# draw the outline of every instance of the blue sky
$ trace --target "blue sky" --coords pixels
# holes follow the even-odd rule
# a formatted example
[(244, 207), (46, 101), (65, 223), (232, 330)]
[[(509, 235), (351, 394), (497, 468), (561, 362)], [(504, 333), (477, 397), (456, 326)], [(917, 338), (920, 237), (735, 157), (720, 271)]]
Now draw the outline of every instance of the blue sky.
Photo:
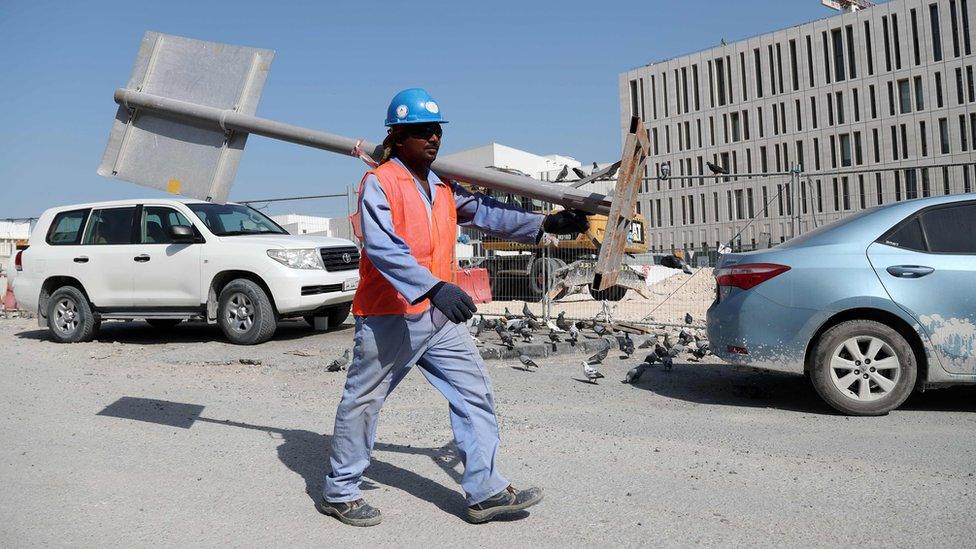
[[(150, 30), (207, 40), (274, 49), (276, 54), (257, 115), (372, 141), (381, 140), (386, 106), (396, 90), (421, 85), (433, 94), (448, 120), (442, 154), (494, 141), (540, 154), (561, 153), (586, 162), (615, 160), (620, 155), (617, 77), (621, 71), (696, 50), (831, 15), (817, 0), (690, 1), (552, 2), (507, 1), (457, 2), (253, 2), (242, 0), (231, 2), (138, 2), (2, 0), (0, 4), (0, 49), (5, 60), (0, 75), (0, 218), (36, 215), (51, 206), (87, 201), (152, 196), (158, 192), (95, 174), (116, 108), (111, 93), (126, 83), (143, 33)], [(344, 192), (346, 186), (357, 184), (364, 166), (357, 160), (260, 137), (250, 138), (230, 198), (242, 199)], [(319, 200), (269, 208), (271, 213), (345, 214), (345, 202)]]

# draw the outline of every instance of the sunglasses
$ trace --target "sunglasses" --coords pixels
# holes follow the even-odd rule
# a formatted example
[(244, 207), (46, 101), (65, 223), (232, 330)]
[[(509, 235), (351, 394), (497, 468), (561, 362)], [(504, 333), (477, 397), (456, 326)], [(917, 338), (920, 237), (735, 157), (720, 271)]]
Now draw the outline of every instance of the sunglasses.
[(435, 135), (439, 138), (442, 136), (443, 130), (439, 124), (414, 124), (412, 125), (406, 125), (404, 131), (407, 136), (421, 139), (428, 140)]

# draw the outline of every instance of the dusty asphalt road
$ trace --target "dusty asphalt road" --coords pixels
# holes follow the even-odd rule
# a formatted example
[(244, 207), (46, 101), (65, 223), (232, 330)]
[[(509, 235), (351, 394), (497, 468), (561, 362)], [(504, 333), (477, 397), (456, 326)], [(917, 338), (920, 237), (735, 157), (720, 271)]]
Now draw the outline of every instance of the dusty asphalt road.
[[(619, 383), (627, 366), (613, 358), (602, 368), (608, 379), (595, 386), (579, 382), (578, 360), (549, 360), (534, 374), (515, 370), (512, 363), (491, 363), (502, 429), (501, 468), (514, 483), (543, 485), (548, 498), (520, 520), (473, 526), (465, 523), (445, 403), (417, 372), (409, 376), (384, 408), (366, 495), (386, 515), (383, 525), (354, 530), (316, 512), (308, 492), (317, 496), (326, 467), (326, 447), (344, 376), (325, 372), (323, 366), (351, 342), (351, 328), (315, 335), (298, 324), (281, 330), (273, 342), (250, 348), (226, 345), (215, 328), (184, 326), (163, 338), (143, 323), (105, 325), (98, 343), (67, 345), (52, 344), (32, 320), (0, 320), (0, 546), (242, 546), (338, 547), (387, 546), (635, 546), (640, 545), (801, 546), (972, 546), (976, 537), (976, 390), (952, 389), (913, 397), (903, 409), (881, 418), (848, 418), (832, 414), (799, 376), (737, 372), (723, 365), (678, 365), (671, 374), (651, 370), (637, 387)], [(284, 353), (300, 348), (322, 354), (305, 358)], [(260, 359), (261, 365), (239, 364), (239, 358)]]

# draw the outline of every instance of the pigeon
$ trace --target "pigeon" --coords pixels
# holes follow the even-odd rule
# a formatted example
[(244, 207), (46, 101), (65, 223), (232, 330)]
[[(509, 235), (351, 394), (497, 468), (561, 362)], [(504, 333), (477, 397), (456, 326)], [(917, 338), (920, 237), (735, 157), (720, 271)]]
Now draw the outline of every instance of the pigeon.
[(663, 342), (664, 346), (666, 349), (670, 349), (673, 345), (673, 344), (670, 338), (670, 333), (665, 333)]
[(708, 340), (702, 340), (697, 342), (695, 349), (691, 351), (694, 356), (699, 359), (703, 358), (710, 352)]
[(583, 169), (575, 167), (571, 169), (579, 179), (584, 179), (588, 176), (587, 175)]
[(637, 382), (645, 371), (650, 367), (650, 364), (642, 363), (629, 370), (625, 375), (625, 379), (621, 381), (624, 383), (632, 384)]
[(673, 368), (673, 361), (672, 357), (668, 356), (666, 356), (662, 358), (662, 363), (665, 371), (671, 371)]
[(575, 324), (572, 324), (569, 329), (569, 335), (568, 340), (573, 344), (577, 343), (580, 331)]
[(706, 165), (713, 174), (719, 174), (728, 175), (729, 173), (728, 169), (724, 167), (715, 164), (711, 162), (706, 162)]
[(656, 344), (655, 349), (655, 354), (661, 359), (662, 359), (667, 356), (668, 356), (668, 349), (660, 344)]
[(644, 359), (643, 363), (650, 365), (652, 365), (656, 362), (661, 361), (660, 356), (655, 353), (649, 353)]
[(683, 273), (690, 275), (694, 274), (693, 270), (688, 265), (687, 263), (682, 263), (681, 269)]
[(562, 330), (567, 331), (570, 329), (571, 323), (565, 319), (565, 310), (558, 313), (555, 323), (558, 328)]
[(522, 315), (528, 319), (537, 320), (537, 318), (528, 307), (527, 302), (523, 303)]
[(519, 335), (523, 338), (523, 341), (529, 343), (533, 342), (533, 338), (531, 330), (526, 327), (524, 327), (519, 331)]
[(640, 349), (652, 348), (658, 341), (656, 336), (651, 336), (644, 339), (641, 343), (637, 348)]
[(513, 340), (511, 334), (506, 331), (499, 323), (495, 327), (496, 332), (502, 340), (502, 344), (510, 349), (514, 349), (515, 345)]
[(600, 351), (586, 359), (585, 364), (598, 364), (602, 362), (608, 355), (609, 347), (605, 347)]
[(526, 367), (526, 371), (529, 368), (534, 368), (538, 369), (540, 367), (532, 359), (521, 354), (519, 354), (519, 361)]
[(564, 165), (562, 169), (557, 175), (555, 179), (556, 183), (561, 181), (567, 176), (569, 171), (568, 166), (569, 165)]
[(506, 321), (504, 328), (508, 331), (512, 331), (517, 332), (521, 330), (525, 323), (522, 319), (515, 318)]
[(344, 370), (349, 361), (350, 355), (350, 350), (346, 349), (341, 357), (335, 359), (326, 367), (327, 371), (331, 372), (335, 372), (339, 371)]
[(678, 355), (686, 350), (686, 347), (680, 344), (676, 344), (672, 348), (668, 350), (668, 356), (673, 358), (678, 356)]
[(694, 322), (694, 318), (691, 314), (686, 312), (686, 314), (684, 318), (685, 324), (690, 325)]
[(503, 316), (506, 320), (511, 320), (517, 318), (517, 315), (512, 314), (509, 310), (507, 306), (506, 308), (505, 306)]
[(482, 314), (480, 319), (472, 323), (469, 327), (469, 332), (473, 338), (477, 338), (482, 332), (484, 320), (484, 316)]
[(589, 382), (595, 384), (597, 379), (606, 377), (598, 371), (585, 361), (582, 363), (584, 375)]
[(607, 334), (608, 333), (608, 329), (602, 324), (594, 324), (593, 329), (593, 330), (597, 335), (602, 336)]
[(558, 333), (554, 331), (550, 331), (548, 335), (549, 339), (552, 343), (557, 343), (561, 342), (561, 339)]
[(481, 324), (484, 329), (494, 329), (497, 324), (497, 321), (493, 319), (485, 319), (482, 314), (481, 320)]
[(634, 343), (629, 334), (625, 333), (625, 338), (621, 346), (621, 351), (625, 353), (629, 357), (634, 354), (635, 348)]
[(692, 333), (684, 329), (682, 329), (679, 334), (678, 339), (678, 344), (685, 345), (694, 339)]
[(536, 330), (541, 329), (542, 325), (535, 319), (529, 318), (525, 320), (525, 324), (528, 328), (532, 330)]

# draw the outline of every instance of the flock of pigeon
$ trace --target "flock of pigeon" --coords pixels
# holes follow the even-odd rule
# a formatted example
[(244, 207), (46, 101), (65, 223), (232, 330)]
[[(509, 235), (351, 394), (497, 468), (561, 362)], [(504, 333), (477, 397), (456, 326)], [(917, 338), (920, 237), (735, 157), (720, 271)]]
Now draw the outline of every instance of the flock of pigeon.
[[(495, 330), (505, 348), (514, 349), (516, 337), (529, 344), (543, 335), (553, 344), (565, 341), (575, 346), (582, 338), (601, 339), (607, 343), (603, 348), (582, 362), (583, 374), (586, 380), (595, 384), (597, 380), (605, 377), (596, 367), (605, 360), (615, 343), (628, 359), (639, 349), (651, 349), (642, 362), (628, 371), (623, 382), (636, 383), (647, 369), (660, 363), (665, 371), (673, 369), (673, 360), (686, 351), (698, 361), (710, 353), (708, 341), (689, 326), (695, 321), (692, 315), (686, 313), (684, 320), (689, 327), (681, 329), (672, 340), (672, 333), (667, 331), (644, 336), (640, 344), (636, 344), (630, 333), (615, 328), (613, 324), (597, 316), (593, 320), (573, 321), (565, 319), (565, 312), (560, 312), (554, 320), (545, 321), (536, 316), (525, 303), (521, 315), (512, 314), (506, 307), (503, 317), (488, 320), (483, 315), (469, 322), (469, 331), (476, 344), (483, 345), (479, 338), (485, 330)], [(532, 359), (520, 353), (518, 357), (524, 370), (538, 369), (539, 365)], [(620, 340), (616, 335), (618, 331), (624, 334)]]
[[(552, 345), (565, 341), (575, 346), (582, 338), (603, 340), (607, 345), (582, 362), (583, 375), (588, 382), (596, 384), (597, 380), (606, 377), (596, 368), (606, 359), (615, 342), (621, 352), (629, 359), (640, 349), (651, 349), (642, 362), (629, 370), (622, 381), (631, 384), (636, 383), (646, 370), (660, 363), (665, 371), (672, 371), (674, 359), (686, 352), (699, 361), (710, 353), (709, 342), (689, 326), (695, 321), (691, 314), (686, 313), (684, 320), (688, 327), (682, 329), (672, 338), (672, 332), (665, 331), (644, 336), (640, 344), (636, 344), (629, 332), (616, 329), (612, 323), (599, 315), (592, 320), (578, 321), (573, 322), (565, 318), (565, 312), (560, 312), (555, 320), (544, 321), (535, 315), (525, 303), (521, 315), (512, 314), (506, 307), (503, 317), (490, 320), (482, 315), (469, 321), (468, 330), (478, 346), (485, 345), (479, 338), (485, 330), (494, 331), (499, 337), (502, 345), (509, 349), (516, 349), (516, 337), (523, 342), (530, 343), (543, 334)], [(343, 355), (326, 366), (327, 371), (334, 372), (345, 370), (350, 358), (350, 350), (346, 349)], [(526, 371), (540, 368), (536, 362), (520, 352), (518, 359)], [(624, 335), (620, 340), (616, 334), (619, 330)]]

